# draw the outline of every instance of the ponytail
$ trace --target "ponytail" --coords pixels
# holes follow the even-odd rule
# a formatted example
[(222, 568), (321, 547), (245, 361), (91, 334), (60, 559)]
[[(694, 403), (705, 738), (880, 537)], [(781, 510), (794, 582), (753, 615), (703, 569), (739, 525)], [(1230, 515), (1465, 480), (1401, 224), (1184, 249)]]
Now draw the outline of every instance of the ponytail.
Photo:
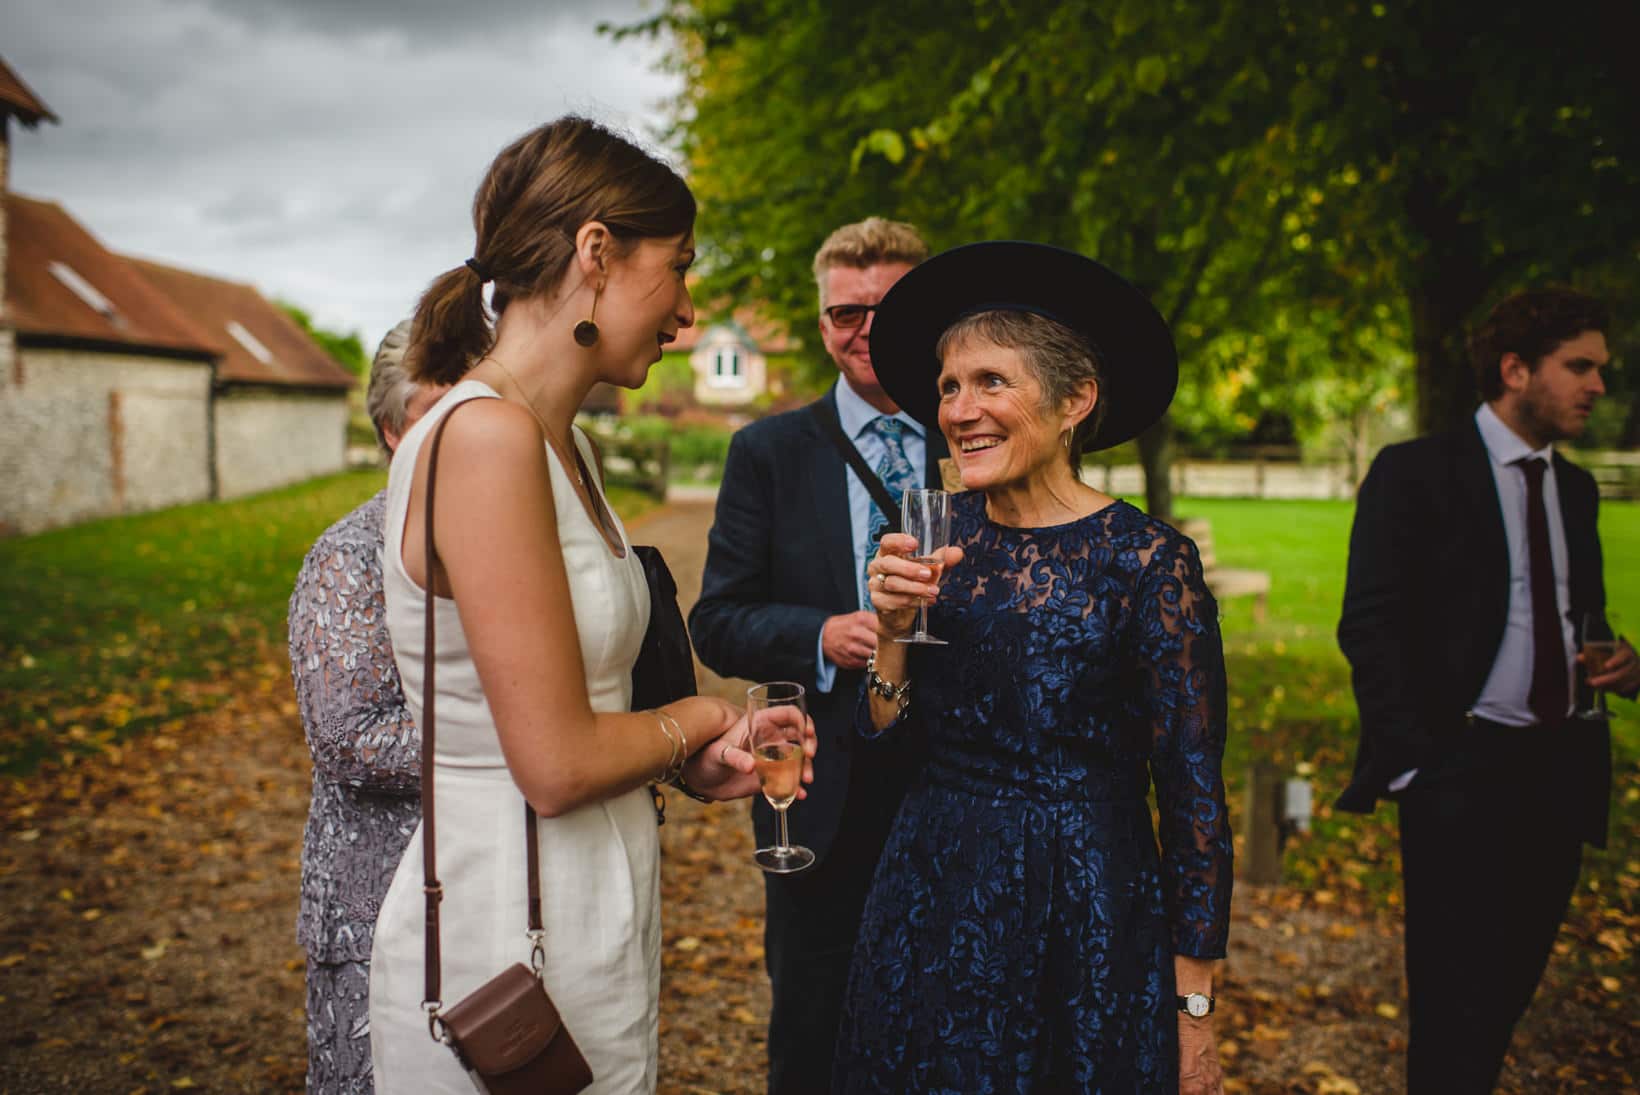
[(410, 347), (406, 356), (406, 366), (417, 382), (448, 385), (457, 383), (493, 345), (494, 334), (483, 300), (483, 283), (475, 271), (464, 265), (447, 271), (434, 280), (422, 296), (413, 319)]

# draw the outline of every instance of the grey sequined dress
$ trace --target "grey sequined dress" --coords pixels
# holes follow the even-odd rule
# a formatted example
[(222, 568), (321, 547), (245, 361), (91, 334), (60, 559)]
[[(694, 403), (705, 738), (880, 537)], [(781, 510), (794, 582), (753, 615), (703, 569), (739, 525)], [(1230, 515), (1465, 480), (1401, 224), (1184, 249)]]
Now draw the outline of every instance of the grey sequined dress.
[(305, 832), (296, 938), (308, 953), (309, 1091), (370, 1091), (370, 1070), (365, 965), (370, 959), (375, 922), (382, 898), (420, 818), (419, 781), (420, 736), (405, 703), (386, 625), (382, 575), (384, 490), (330, 527), (307, 554), (289, 604), (289, 651), (297, 701), (313, 763), (312, 800)]

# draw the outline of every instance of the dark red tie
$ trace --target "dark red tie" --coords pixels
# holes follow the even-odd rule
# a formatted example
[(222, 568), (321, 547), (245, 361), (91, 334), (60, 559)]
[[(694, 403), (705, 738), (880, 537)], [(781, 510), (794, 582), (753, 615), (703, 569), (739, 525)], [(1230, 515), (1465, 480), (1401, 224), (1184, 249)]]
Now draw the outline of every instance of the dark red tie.
[(1547, 466), (1544, 459), (1533, 457), (1515, 461), (1525, 476), (1527, 488), (1527, 531), (1534, 645), (1532, 677), (1527, 705), (1542, 725), (1557, 725), (1565, 718), (1569, 697), (1566, 652), (1558, 605), (1547, 515), (1543, 495), (1543, 478)]

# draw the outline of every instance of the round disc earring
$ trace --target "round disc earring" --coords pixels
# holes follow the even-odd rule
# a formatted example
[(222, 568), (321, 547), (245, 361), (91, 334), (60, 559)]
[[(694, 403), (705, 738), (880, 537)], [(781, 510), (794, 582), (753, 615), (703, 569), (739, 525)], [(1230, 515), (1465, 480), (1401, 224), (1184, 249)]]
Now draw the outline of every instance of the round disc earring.
[(601, 290), (601, 286), (595, 289), (591, 313), (588, 318), (577, 323), (573, 329), (572, 336), (577, 344), (588, 349), (597, 343), (600, 333), (595, 321), (597, 303)]

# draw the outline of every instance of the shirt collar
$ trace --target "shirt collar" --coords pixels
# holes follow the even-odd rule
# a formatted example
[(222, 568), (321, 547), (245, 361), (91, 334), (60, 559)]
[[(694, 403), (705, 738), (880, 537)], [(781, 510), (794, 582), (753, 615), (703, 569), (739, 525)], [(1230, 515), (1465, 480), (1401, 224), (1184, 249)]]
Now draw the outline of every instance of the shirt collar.
[(1475, 413), (1475, 421), (1483, 442), (1493, 463), (1506, 466), (1529, 457), (1538, 457), (1553, 465), (1553, 444), (1534, 450), (1499, 417), (1489, 403), (1482, 403)]
[[(856, 440), (882, 413), (864, 400), (845, 379), (840, 378), (834, 386), (835, 398), (839, 419), (846, 436)], [(925, 431), (921, 424), (901, 410), (893, 416), (920, 438), (925, 437)]]

